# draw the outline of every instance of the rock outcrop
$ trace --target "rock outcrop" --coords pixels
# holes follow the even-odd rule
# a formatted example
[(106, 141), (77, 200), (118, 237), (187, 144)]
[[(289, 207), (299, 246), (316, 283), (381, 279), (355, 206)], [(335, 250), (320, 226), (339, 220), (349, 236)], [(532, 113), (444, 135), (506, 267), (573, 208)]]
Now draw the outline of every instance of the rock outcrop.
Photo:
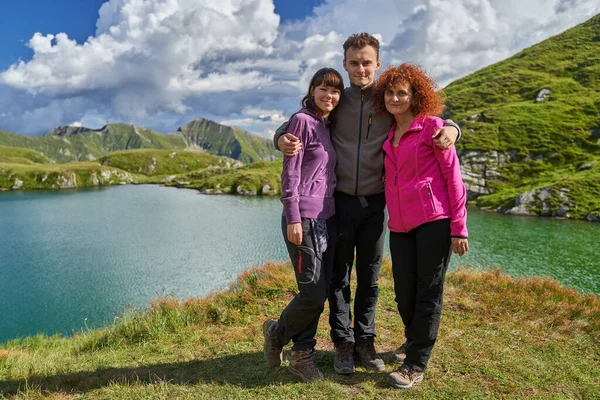
[(568, 213), (574, 205), (568, 195), (569, 190), (565, 188), (559, 190), (554, 188), (543, 188), (522, 193), (516, 197), (514, 207), (506, 210), (498, 210), (507, 214), (516, 215), (531, 215), (561, 217), (569, 217)]

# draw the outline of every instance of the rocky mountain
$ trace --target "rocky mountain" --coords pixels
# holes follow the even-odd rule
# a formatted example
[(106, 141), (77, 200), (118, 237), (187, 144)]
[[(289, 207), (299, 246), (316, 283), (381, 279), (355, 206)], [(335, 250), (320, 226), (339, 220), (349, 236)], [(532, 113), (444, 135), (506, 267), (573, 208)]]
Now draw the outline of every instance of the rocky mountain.
[(594, 220), (599, 219), (600, 209), (600, 15), (578, 26), (522, 51), (506, 60), (482, 69), (450, 84), (445, 90), (447, 97), (445, 115), (460, 123), (464, 136), (457, 144), (470, 199), (476, 199), (479, 206), (514, 214), (559, 216)]
[(34, 150), (57, 163), (77, 161), (93, 161), (110, 152), (134, 149), (180, 149), (188, 147), (202, 149), (211, 154), (227, 156), (243, 162), (251, 162), (263, 160), (273, 160), (279, 156), (271, 141), (237, 128), (228, 127), (209, 120), (200, 119), (191, 122), (175, 132), (165, 135), (148, 129), (126, 124), (109, 124), (97, 130), (83, 127), (63, 126), (55, 128), (41, 136), (27, 136), (0, 130), (0, 146), (25, 148)]
[(179, 128), (177, 132), (169, 134), (171, 136), (182, 137), (188, 147), (197, 147), (205, 150), (212, 154), (229, 157), (247, 163), (262, 160), (273, 160), (282, 156), (280, 152), (276, 151), (271, 141), (250, 133), (238, 128), (221, 125), (217, 123), (206, 119), (200, 118), (189, 123), (184, 126)]

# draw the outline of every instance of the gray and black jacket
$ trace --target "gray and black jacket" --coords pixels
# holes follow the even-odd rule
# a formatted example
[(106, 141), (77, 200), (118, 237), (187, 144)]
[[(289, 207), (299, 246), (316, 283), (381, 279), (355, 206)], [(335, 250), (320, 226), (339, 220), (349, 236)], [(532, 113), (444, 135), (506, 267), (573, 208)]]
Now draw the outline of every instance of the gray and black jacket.
[[(382, 180), (384, 154), (382, 148), (383, 142), (387, 139), (389, 131), (394, 121), (393, 115), (386, 113), (376, 113), (372, 97), (372, 86), (363, 90), (357, 86), (352, 85), (344, 90), (336, 112), (336, 122), (332, 129), (332, 137), (337, 156), (337, 165), (336, 170), (337, 180), (336, 191), (355, 196), (367, 196), (382, 193), (384, 189), (384, 184)], [(275, 132), (274, 143), (277, 149), (277, 139), (286, 132), (287, 121)], [(450, 120), (446, 120), (446, 125), (457, 127), (460, 139), (460, 127)]]

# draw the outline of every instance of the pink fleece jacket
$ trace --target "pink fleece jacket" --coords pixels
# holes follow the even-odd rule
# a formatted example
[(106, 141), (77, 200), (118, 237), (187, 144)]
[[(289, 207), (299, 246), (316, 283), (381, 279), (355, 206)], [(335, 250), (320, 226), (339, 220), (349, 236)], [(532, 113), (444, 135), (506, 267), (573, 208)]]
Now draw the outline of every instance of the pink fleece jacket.
[(467, 218), (466, 205), (466, 190), (462, 180), (459, 162), (455, 147), (443, 151), (435, 145), (432, 136), (437, 129), (444, 126), (444, 121), (436, 117), (428, 116), (426, 117), (416, 117), (399, 142), (397, 156), (393, 153), (392, 142), (396, 125), (390, 129), (387, 140), (383, 144), (386, 181), (385, 195), (389, 216), (388, 228), (394, 232), (407, 232), (425, 223), (451, 217), (451, 236), (467, 238), (468, 234), (466, 223)]

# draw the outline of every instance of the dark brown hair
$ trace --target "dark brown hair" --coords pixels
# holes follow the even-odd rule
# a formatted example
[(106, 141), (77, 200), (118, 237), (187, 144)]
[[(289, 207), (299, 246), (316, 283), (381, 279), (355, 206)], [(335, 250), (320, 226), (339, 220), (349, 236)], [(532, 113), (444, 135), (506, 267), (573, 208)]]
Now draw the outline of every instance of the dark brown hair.
[(379, 60), (379, 52), (380, 44), (378, 39), (371, 35), (365, 32), (360, 33), (351, 35), (343, 44), (344, 54), (344, 61), (346, 58), (346, 54), (347, 50), (351, 48), (362, 49), (367, 46), (372, 46), (376, 50), (377, 60)]
[(436, 91), (437, 87), (435, 81), (428, 76), (420, 67), (406, 63), (396, 67), (390, 67), (383, 72), (379, 77), (373, 89), (373, 98), (375, 105), (376, 113), (386, 112), (385, 101), (385, 94), (386, 90), (402, 82), (409, 84), (412, 90), (411, 109), (413, 115), (430, 115), (434, 116), (440, 114), (442, 110), (444, 93), (441, 91)]
[[(340, 90), (340, 95), (344, 92), (344, 86), (343, 79), (340, 73), (336, 70), (332, 68), (322, 68), (315, 73), (311, 80), (307, 94), (301, 101), (302, 106), (318, 116), (322, 116), (322, 112), (315, 103), (312, 95), (311, 94), (311, 90), (321, 85), (334, 87)], [(337, 106), (329, 115), (329, 120), (334, 122)]]

